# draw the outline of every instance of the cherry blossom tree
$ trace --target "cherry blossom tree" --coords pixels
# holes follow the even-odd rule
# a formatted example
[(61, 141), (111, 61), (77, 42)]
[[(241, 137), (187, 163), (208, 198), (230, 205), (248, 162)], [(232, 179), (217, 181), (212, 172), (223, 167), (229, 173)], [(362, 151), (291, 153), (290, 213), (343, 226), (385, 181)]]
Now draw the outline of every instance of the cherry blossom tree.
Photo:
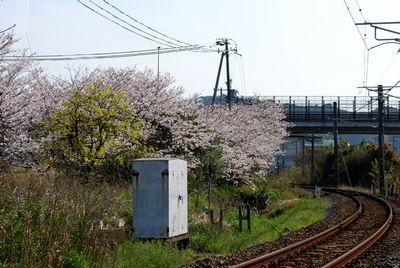
[(288, 125), (284, 120), (284, 115), (280, 106), (270, 102), (257, 102), (259, 103), (249, 105), (239, 104), (233, 105), (231, 111), (225, 106), (210, 107), (202, 109), (201, 113), (201, 117), (216, 134), (220, 141), (223, 151), (223, 159), (227, 168), (227, 172), (231, 178), (235, 177), (244, 180), (248, 179), (255, 175), (264, 175), (274, 166), (276, 156), (280, 153), (279, 149), (279, 145), (284, 142), (284, 138), (288, 135), (286, 129)]
[(0, 159), (5, 160), (13, 159), (12, 158), (19, 153), (15, 145), (19, 140), (23, 139), (23, 130), (26, 126), (26, 120), (29, 116), (29, 103), (32, 65), (28, 57), (21, 57), (21, 59), (15, 62), (6, 62), (5, 57), (13, 53), (12, 46), (16, 41), (11, 32), (5, 32), (0, 35)]
[(200, 159), (197, 153), (217, 145), (213, 141), (218, 140), (222, 150), (222, 159), (227, 167), (226, 174), (231, 178), (240, 176), (248, 178), (266, 173), (274, 164), (274, 159), (279, 153), (279, 146), (287, 135), (286, 129), (287, 125), (283, 119), (283, 112), (279, 105), (268, 102), (261, 102), (250, 105), (236, 104), (229, 110), (226, 106), (208, 107), (202, 105), (197, 96), (185, 97), (183, 89), (175, 84), (173, 77), (167, 73), (158, 75), (149, 69), (140, 72), (134, 68), (116, 69), (115, 68), (71, 71), (69, 79), (49, 77), (41, 70), (34, 67), (28, 57), (22, 57), (18, 62), (5, 62), (5, 56), (13, 54), (12, 46), (16, 41), (11, 33), (2, 33), (0, 37), (0, 159), (9, 159), (23, 163), (35, 163), (35, 152), (52, 137), (36, 135), (43, 123), (69, 99), (74, 89), (82, 89), (93, 83), (100, 83), (112, 91), (126, 94), (128, 107), (133, 110), (132, 117), (141, 123), (142, 141), (159, 156), (175, 156), (187, 159), (192, 167), (199, 164)]
[(174, 86), (174, 79), (168, 74), (162, 74), (157, 77), (152, 70), (138, 71), (133, 68), (120, 69), (111, 68), (104, 70), (97, 69), (91, 72), (83, 70), (77, 75), (71, 77), (70, 86), (78, 86), (86, 83), (89, 81), (102, 81), (104, 84), (109, 85), (115, 90), (123, 90), (127, 92), (129, 99), (129, 104), (135, 112), (136, 118), (143, 121), (143, 129), (148, 145), (157, 151), (159, 155), (168, 156), (178, 156), (190, 161), (191, 164), (195, 164), (197, 160), (193, 153), (195, 149), (209, 144), (213, 134), (199, 117), (199, 102), (197, 97), (187, 98), (183, 96), (184, 90), (180, 87)]
[(206, 107), (201, 104), (196, 96), (190, 98), (184, 97), (182, 88), (174, 85), (174, 79), (168, 74), (155, 75), (152, 70), (138, 71), (133, 68), (118, 69), (110, 68), (105, 70), (97, 69), (90, 72), (86, 70), (73, 73), (69, 81), (59, 82), (65, 88), (82, 87), (89, 83), (101, 81), (105, 85), (110, 86), (113, 90), (126, 92), (128, 96), (128, 104), (135, 112), (136, 119), (141, 121), (144, 135), (147, 145), (155, 150), (159, 156), (176, 156), (188, 160), (192, 168), (200, 163), (197, 152), (211, 146), (216, 137), (223, 151), (223, 159), (227, 168), (226, 173), (230, 178), (239, 176), (248, 178), (252, 176), (265, 174), (273, 167), (276, 156), (280, 153), (279, 146), (287, 135), (286, 129), (287, 125), (283, 119), (284, 115), (280, 105), (268, 102), (260, 102), (250, 105), (236, 104), (230, 111), (226, 106)]

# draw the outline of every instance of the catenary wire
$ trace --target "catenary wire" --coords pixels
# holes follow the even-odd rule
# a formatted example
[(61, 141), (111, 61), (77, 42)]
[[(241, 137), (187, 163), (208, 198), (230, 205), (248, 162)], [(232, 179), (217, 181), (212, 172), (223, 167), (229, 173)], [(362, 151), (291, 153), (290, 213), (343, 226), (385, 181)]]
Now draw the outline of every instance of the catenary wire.
[(88, 9), (104, 18), (117, 25), (123, 28), (128, 31), (146, 39), (153, 42), (164, 45), (169, 47), (173, 47), (171, 45), (155, 40), (137, 32), (121, 24), (102, 14), (91, 7), (87, 5), (80, 0), (77, 0), (79, 3)]
[[(393, 86), (388, 89), (388, 92), (395, 88), (396, 86), (397, 88), (397, 86), (400, 82), (400, 80), (396, 82)], [(399, 98), (398, 96), (397, 98)]]
[(151, 27), (150, 27), (134, 18), (114, 5), (109, 2), (105, 0), (102, 1), (106, 3), (106, 4), (110, 6), (119, 12), (137, 23), (154, 32), (172, 40), (179, 43), (186, 45), (190, 45), (190, 44), (179, 40), (171, 37), (158, 31)]
[(358, 0), (356, 0), (356, 3), (358, 8), (363, 20), (364, 20), (365, 23), (366, 21), (361, 8), (359, 4)]
[[(344, 3), (353, 22), (364, 44), (365, 49), (364, 50), (364, 84), (367, 88), (368, 81), (369, 63), (369, 49), (366, 40), (366, 26), (364, 26), (364, 34), (363, 36), (359, 28), (357, 27), (356, 22), (348, 4), (346, 1), (347, 0), (343, 0)], [(362, 10), (358, 2), (358, 0), (356, 0), (356, 3), (359, 11), (365, 23), (365, 18), (362, 12)], [(368, 97), (369, 95), (369, 91), (367, 91), (368, 93)]]
[(386, 75), (393, 65), (393, 64), (397, 58), (398, 54), (399, 54), (400, 50), (398, 51), (397, 52), (387, 67), (379, 80), (379, 84), (381, 82)]
[[(354, 18), (346, 1), (347, 0), (343, 0), (344, 3), (352, 20), (355, 25), (356, 23), (356, 22)], [(366, 48), (368, 49), (368, 46), (362, 35), (362, 34), (356, 24), (355, 26)]]

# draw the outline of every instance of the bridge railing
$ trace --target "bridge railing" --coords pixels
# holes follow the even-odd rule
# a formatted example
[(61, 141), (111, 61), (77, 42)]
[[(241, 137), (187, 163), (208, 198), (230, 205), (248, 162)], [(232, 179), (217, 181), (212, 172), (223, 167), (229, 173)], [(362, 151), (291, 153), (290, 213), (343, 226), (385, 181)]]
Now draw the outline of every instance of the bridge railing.
[[(321, 121), (328, 120), (332, 120), (333, 116), (333, 102), (337, 102), (338, 110), (338, 118), (345, 120), (376, 120), (378, 116), (378, 102), (376, 96), (294, 96), (264, 96), (259, 98), (262, 100), (267, 100), (272, 102), (281, 104), (285, 112), (287, 120), (291, 121), (312, 120)], [(386, 121), (395, 121), (400, 120), (400, 101), (397, 99), (385, 97), (384, 104), (384, 117)]]

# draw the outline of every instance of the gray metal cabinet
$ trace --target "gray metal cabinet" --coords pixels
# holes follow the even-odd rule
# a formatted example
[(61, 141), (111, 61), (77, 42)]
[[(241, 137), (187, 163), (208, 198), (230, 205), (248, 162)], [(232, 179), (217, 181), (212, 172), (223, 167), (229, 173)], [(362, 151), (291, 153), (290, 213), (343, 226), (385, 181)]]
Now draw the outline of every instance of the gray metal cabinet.
[(133, 179), (133, 224), (134, 236), (140, 238), (163, 238), (167, 239), (184, 235), (188, 233), (188, 212), (187, 179), (187, 164), (184, 160), (169, 158), (160, 158), (156, 159), (140, 159), (134, 160), (133, 165), (134, 174)]

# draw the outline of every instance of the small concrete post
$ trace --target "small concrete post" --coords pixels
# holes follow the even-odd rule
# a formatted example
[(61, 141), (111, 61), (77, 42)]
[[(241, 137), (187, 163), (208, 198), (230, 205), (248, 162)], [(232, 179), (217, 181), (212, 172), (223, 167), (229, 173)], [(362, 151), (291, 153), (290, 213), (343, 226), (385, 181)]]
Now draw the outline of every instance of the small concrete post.
[(315, 185), (315, 195), (316, 197), (320, 197), (321, 195), (321, 187), (320, 187), (317, 185)]

